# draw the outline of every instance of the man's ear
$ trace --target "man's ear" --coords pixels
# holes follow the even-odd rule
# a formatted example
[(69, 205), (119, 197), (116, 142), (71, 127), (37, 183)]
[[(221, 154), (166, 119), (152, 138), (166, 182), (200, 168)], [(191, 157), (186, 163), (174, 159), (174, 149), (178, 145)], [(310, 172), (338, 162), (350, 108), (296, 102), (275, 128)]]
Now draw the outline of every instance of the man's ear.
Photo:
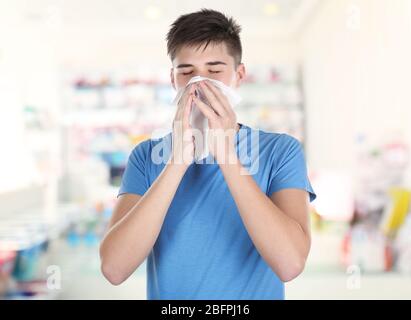
[(171, 83), (174, 89), (176, 90), (176, 88), (174, 78), (174, 68), (172, 67), (170, 71), (170, 75)]
[(245, 68), (244, 63), (240, 63), (237, 68), (236, 73), (236, 88), (240, 87), (241, 84), (244, 80), (246, 75), (246, 71)]

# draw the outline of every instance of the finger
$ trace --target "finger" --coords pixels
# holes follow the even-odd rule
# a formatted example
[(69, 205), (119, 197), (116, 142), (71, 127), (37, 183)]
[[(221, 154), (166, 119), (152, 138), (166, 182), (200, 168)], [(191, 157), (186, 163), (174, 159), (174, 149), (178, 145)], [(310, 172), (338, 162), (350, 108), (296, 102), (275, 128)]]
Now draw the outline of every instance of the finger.
[(193, 93), (195, 89), (192, 84), (188, 90), (185, 90), (182, 96), (178, 102), (177, 107), (176, 116), (175, 114), (175, 119), (181, 119), (182, 115), (183, 117), (184, 111), (182, 110), (184, 110), (191, 93)]
[(222, 116), (226, 116), (226, 111), (224, 107), (222, 106), (220, 101), (219, 100), (212, 91), (208, 88), (204, 82), (205, 81), (198, 82), (200, 87), (205, 96), (211, 105), (211, 107), (215, 110), (218, 115)]
[(197, 97), (196, 98), (193, 94), (193, 100), (195, 103), (197, 107), (198, 107), (205, 117), (212, 121), (214, 121), (218, 116), (211, 107), (206, 104), (203, 102)]
[(190, 94), (194, 93), (195, 89), (195, 85), (194, 84), (190, 84), (190, 85), (187, 91), (186, 92), (187, 96), (190, 96)]
[(229, 102), (227, 97), (223, 94), (219, 88), (218, 88), (213, 84), (210, 81), (206, 80), (205, 83), (207, 87), (215, 96), (220, 102), (222, 106), (223, 106), (226, 113), (228, 112), (229, 113), (233, 112), (233, 110)]
[(183, 120), (183, 124), (184, 128), (190, 128), (190, 124), (189, 119), (192, 108), (193, 98), (193, 97), (190, 93), (190, 95), (184, 109)]
[(190, 85), (187, 91), (186, 91), (188, 96), (193, 93), (194, 93), (194, 92), (196, 88), (195, 89), (195, 84), (193, 83), (194, 84), (190, 84)]

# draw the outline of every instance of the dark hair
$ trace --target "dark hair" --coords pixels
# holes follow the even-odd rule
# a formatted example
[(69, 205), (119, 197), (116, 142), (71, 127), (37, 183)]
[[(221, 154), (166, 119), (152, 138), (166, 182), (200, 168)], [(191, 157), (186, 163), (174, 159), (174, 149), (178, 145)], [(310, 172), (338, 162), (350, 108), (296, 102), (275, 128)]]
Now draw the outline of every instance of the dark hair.
[(242, 55), (242, 47), (239, 34), (241, 30), (241, 26), (237, 24), (233, 18), (229, 17), (218, 11), (204, 8), (196, 12), (182, 15), (175, 20), (166, 36), (167, 44), (167, 52), (171, 59), (174, 59), (178, 50), (184, 45), (193, 46), (200, 46), (206, 43), (204, 50), (210, 42), (216, 44), (225, 43), (229, 54), (234, 58), (235, 66), (241, 63)]

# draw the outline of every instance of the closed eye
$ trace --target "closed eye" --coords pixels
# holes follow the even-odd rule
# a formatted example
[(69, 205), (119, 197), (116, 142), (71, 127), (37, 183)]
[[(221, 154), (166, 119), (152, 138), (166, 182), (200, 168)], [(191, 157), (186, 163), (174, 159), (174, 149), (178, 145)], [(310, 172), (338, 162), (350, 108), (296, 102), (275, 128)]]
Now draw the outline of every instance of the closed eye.
[[(222, 72), (220, 71), (213, 71), (209, 70), (209, 72), (214, 74)], [(193, 73), (193, 71), (185, 73), (181, 73), (184, 75), (189, 75)]]

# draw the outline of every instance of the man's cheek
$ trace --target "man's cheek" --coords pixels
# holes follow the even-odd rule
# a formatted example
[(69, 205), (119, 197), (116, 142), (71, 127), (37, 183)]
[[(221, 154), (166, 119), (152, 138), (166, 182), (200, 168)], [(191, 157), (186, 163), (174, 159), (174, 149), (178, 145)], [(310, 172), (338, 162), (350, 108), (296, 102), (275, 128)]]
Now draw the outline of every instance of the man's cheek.
[(189, 80), (187, 77), (185, 77), (177, 76), (176, 81), (176, 85), (177, 89), (179, 89), (184, 88), (187, 84)]
[(233, 78), (231, 74), (223, 73), (225, 74), (221, 73), (223, 74), (218, 74), (213, 77), (213, 79), (217, 80), (224, 83), (225, 85), (230, 86), (231, 83)]

